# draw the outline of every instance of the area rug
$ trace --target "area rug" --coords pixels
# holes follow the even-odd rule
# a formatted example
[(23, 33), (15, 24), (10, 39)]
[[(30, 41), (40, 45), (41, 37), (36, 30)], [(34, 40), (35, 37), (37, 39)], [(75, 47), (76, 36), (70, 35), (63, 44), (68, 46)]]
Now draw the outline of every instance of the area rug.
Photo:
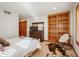
[[(41, 48), (41, 49), (35, 52), (32, 56), (33, 57), (76, 57), (76, 55), (72, 47), (70, 48), (72, 49), (67, 49), (66, 52), (66, 56), (63, 56), (59, 50), (57, 49), (55, 50), (56, 54), (56, 55), (49, 51), (48, 44), (52, 42), (43, 41), (45, 42), (40, 42)], [(66, 45), (65, 47), (67, 47)]]

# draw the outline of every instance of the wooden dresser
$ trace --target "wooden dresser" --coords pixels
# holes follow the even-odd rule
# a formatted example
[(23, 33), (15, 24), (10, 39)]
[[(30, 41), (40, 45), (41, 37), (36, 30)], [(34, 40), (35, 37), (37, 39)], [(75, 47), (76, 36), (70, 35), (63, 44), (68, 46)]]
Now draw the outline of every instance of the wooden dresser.
[[(44, 41), (44, 22), (36, 22), (32, 23), (32, 26), (30, 28), (30, 37), (37, 38), (35, 39), (40, 39), (40, 42)], [(39, 26), (40, 25), (42, 26)], [(42, 29), (39, 29), (40, 28)]]
[(42, 31), (30, 31), (30, 37), (37, 38), (35, 39), (40, 39), (41, 42), (44, 41), (44, 32)]

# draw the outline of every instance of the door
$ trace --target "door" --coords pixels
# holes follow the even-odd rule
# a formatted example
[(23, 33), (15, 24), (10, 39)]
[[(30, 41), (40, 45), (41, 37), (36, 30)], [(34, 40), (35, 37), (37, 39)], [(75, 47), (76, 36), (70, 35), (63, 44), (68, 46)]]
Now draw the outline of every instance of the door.
[(27, 22), (25, 21), (20, 21), (19, 24), (19, 36), (27, 36)]

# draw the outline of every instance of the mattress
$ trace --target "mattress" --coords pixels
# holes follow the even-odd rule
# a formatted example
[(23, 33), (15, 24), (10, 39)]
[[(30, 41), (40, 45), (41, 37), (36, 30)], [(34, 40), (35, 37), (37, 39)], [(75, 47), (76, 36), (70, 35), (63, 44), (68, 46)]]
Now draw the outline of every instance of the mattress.
[(11, 46), (7, 47), (6, 47), (4, 52), (0, 54), (0, 57), (6, 57), (4, 56), (9, 57), (22, 57), (33, 51), (37, 49), (41, 49), (40, 42), (39, 44), (38, 40), (32, 38), (26, 37), (22, 39), (20, 38), (13, 38), (9, 39), (9, 41), (11, 44)]

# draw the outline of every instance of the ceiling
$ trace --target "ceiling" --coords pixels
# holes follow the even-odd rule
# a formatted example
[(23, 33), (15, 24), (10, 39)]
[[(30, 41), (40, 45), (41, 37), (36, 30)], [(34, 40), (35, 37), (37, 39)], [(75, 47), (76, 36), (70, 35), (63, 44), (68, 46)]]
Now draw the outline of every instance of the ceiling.
[(0, 2), (0, 9), (10, 11), (17, 13), (21, 16), (28, 18), (29, 17), (36, 17), (48, 15), (58, 12), (64, 11), (68, 11), (72, 9), (75, 3), (76, 2)]

